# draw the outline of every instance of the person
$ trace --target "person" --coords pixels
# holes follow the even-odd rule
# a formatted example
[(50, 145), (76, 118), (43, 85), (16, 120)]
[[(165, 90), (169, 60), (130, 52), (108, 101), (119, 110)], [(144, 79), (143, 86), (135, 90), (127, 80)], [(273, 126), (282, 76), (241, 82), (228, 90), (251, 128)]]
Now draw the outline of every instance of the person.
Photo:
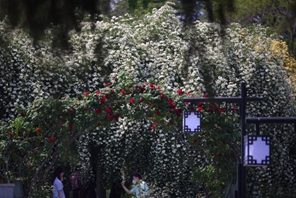
[(125, 185), (125, 181), (122, 181), (121, 184), (124, 190), (127, 194), (136, 196), (138, 198), (146, 197), (148, 196), (149, 188), (146, 182), (142, 181), (141, 175), (137, 172), (135, 172), (132, 174), (132, 178), (133, 178), (132, 182), (134, 185), (134, 186), (130, 191)]
[(64, 173), (62, 168), (60, 167), (58, 167), (54, 172), (53, 190), (53, 198), (65, 198), (65, 194), (63, 189), (63, 185), (62, 180), (63, 182), (63, 177)]
[(79, 191), (83, 188), (83, 184), (81, 175), (77, 170), (71, 177), (71, 183), (73, 194), (73, 198), (79, 198)]

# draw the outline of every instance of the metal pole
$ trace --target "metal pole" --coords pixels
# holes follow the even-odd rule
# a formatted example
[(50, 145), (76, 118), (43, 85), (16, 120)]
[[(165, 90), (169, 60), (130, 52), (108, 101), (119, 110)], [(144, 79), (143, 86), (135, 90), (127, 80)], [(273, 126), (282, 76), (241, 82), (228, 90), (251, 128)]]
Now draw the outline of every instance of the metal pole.
[(240, 188), (239, 192), (240, 198), (245, 198), (245, 177), (246, 179), (245, 173), (244, 160), (244, 141), (246, 122), (245, 124), (246, 112), (246, 102), (247, 94), (246, 87), (245, 83), (242, 83), (241, 86), (241, 94), (242, 100), (240, 104), (241, 105), (240, 109), (241, 123), (241, 162), (240, 175), (241, 173), (240, 180)]

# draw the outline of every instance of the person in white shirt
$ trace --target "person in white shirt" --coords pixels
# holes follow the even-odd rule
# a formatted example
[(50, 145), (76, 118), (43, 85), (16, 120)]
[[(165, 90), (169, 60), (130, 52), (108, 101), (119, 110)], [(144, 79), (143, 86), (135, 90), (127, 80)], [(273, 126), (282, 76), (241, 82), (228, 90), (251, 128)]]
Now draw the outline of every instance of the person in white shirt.
[(63, 189), (63, 185), (62, 180), (63, 182), (63, 177), (64, 173), (62, 168), (60, 167), (56, 168), (56, 169), (54, 173), (53, 190), (53, 198), (65, 198), (64, 190)]

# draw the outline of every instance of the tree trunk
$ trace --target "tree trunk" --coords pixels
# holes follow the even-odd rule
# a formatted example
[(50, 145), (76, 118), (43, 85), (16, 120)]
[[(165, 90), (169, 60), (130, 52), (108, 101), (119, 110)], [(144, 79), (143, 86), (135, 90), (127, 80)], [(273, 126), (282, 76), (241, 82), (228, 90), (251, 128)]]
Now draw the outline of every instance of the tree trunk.
[(109, 198), (120, 198), (121, 196), (122, 188), (120, 184), (121, 183), (112, 183), (112, 185)]
[(96, 174), (96, 190), (97, 198), (106, 198), (106, 188), (105, 190), (103, 183), (104, 185), (103, 176), (103, 168), (99, 167), (97, 163), (96, 167), (97, 165), (96, 171), (97, 169)]

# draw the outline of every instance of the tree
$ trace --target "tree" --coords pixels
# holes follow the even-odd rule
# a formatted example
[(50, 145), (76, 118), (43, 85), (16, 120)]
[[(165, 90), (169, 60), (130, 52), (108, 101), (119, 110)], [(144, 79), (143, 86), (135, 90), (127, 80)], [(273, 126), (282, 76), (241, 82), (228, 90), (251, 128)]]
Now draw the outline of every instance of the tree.
[(245, 1), (237, 0), (235, 5), (235, 13), (228, 15), (228, 22), (238, 22), (244, 25), (251, 25), (254, 23), (261, 24), (268, 27), (271, 27), (272, 30), (282, 36), (287, 43), (289, 47), (289, 53), (295, 56), (295, 43), (296, 33), (295, 12), (296, 2), (293, 0), (281, 1), (283, 0), (267, 0), (263, 1), (259, 0), (253, 0)]

